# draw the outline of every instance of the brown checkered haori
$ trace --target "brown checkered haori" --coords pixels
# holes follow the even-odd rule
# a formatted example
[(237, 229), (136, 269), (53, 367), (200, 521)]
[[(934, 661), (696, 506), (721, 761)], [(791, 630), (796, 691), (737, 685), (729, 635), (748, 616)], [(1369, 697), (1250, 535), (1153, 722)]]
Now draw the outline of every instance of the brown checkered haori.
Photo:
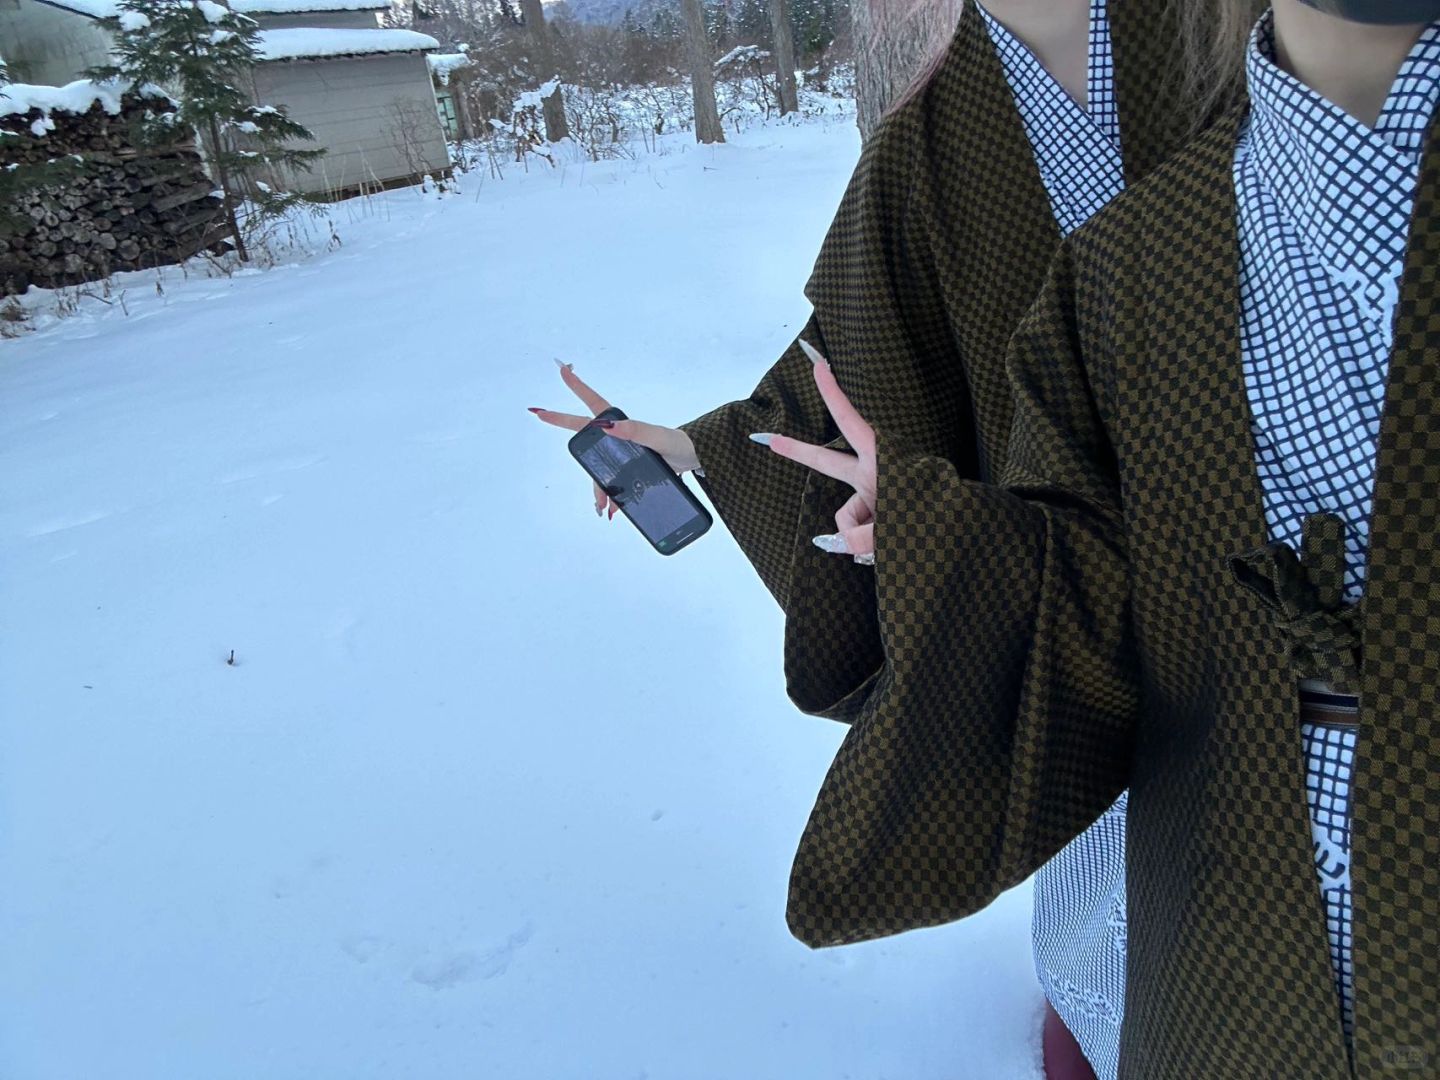
[(1124, 1080), (1440, 1077), (1440, 538), (1440, 137), (1431, 132), (1404, 277), (1378, 461), (1367, 595), (1360, 623), (1363, 653), (1353, 832), (1355, 1020), (1353, 1065), (1345, 1047), (1307, 816), (1293, 638), (1284, 618), (1235, 576), (1235, 558), (1264, 547), (1267, 538), (1240, 353), (1236, 208), (1231, 177), (1238, 111), (1075, 234), (1013, 341), (1009, 363), (1016, 410), (1002, 489), (971, 482), (945, 458), (914, 451), (903, 437), (878, 429), (877, 586), (886, 667), (827, 775), (794, 865), (788, 917), (797, 936), (815, 945), (855, 941), (966, 916), (1027, 876), (1129, 786), (1129, 966), (1120, 1073)]
[[(927, 452), (944, 455), (967, 476), (990, 478), (1003, 456), (1012, 412), (1003, 359), (1010, 336), (1037, 293), (1061, 237), (999, 59), (973, 2), (967, 3), (943, 62), (923, 90), (892, 112), (868, 141), (805, 290), (815, 311), (800, 335), (824, 353), (863, 415)], [(851, 493), (847, 487), (779, 457), (747, 440), (751, 432), (777, 432), (823, 445), (845, 446), (814, 386), (810, 360), (793, 344), (749, 396), (684, 424), (707, 475), (700, 482), (722, 519), (786, 613), (784, 660), (789, 696), (803, 711), (849, 721), (863, 709), (886, 662), (879, 634), (873, 573), (843, 558), (822, 559), (810, 538), (835, 531), (834, 513)], [(1178, 37), (1166, 0), (1113, 0), (1109, 3), (1126, 179), (1134, 183), (1179, 146), (1193, 121), (1166, 82), (1180, 69)]]

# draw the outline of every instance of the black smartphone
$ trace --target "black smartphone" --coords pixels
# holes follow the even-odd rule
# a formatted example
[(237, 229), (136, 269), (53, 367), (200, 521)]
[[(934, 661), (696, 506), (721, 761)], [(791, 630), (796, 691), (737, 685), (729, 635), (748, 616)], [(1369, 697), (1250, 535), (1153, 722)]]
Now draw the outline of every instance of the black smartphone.
[[(661, 555), (672, 555), (705, 533), (713, 523), (711, 515), (658, 453), (644, 446), (608, 435), (603, 428), (592, 425), (576, 433), (569, 441), (570, 451), (581, 466), (607, 494)], [(620, 409), (610, 408), (594, 419), (623, 420), (628, 418)]]

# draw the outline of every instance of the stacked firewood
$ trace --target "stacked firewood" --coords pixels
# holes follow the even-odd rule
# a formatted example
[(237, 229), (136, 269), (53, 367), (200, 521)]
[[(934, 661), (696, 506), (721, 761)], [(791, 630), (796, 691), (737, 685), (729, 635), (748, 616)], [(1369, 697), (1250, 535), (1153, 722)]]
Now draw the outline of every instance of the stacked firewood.
[(113, 115), (98, 100), (84, 112), (33, 109), (0, 117), (0, 163), (0, 168), (67, 162), (62, 182), (21, 193), (7, 229), (0, 231), (0, 296), (23, 292), (30, 284), (51, 288), (101, 279), (116, 271), (144, 269), (180, 261), (221, 243), (222, 206), (192, 138), (162, 146), (139, 143), (133, 127), (142, 110), (170, 109), (168, 103), (126, 95)]

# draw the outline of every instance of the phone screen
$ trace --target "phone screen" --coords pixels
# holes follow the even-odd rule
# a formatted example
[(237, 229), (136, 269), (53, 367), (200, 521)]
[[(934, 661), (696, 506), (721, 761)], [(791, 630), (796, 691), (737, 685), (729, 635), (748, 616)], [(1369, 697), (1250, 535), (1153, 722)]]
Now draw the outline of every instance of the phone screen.
[(652, 543), (658, 544), (697, 517), (694, 507), (679, 489), (674, 477), (662, 463), (656, 461), (638, 444), (608, 436), (595, 439), (589, 446), (577, 451), (581, 462), (606, 492), (625, 509), (630, 518)]

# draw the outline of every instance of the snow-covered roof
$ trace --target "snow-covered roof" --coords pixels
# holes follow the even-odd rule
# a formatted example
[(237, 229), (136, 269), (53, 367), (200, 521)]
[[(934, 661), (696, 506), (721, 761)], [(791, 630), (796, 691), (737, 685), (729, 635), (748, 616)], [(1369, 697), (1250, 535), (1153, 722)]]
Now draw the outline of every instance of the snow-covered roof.
[(269, 14), (296, 14), (320, 12), (370, 11), (386, 10), (391, 7), (391, 0), (230, 0), (230, 9), (246, 15)]
[(96, 19), (100, 19), (118, 16), (121, 10), (117, 0), (40, 0), (41, 3)]
[(414, 31), (395, 29), (348, 29), (292, 28), (259, 31), (258, 59), (271, 61), (438, 50), (439, 44), (435, 38)]
[(439, 79), (442, 84), (448, 84), (451, 75), (454, 71), (467, 65), (471, 62), (467, 54), (462, 52), (441, 54), (433, 53), (427, 55), (427, 62), (432, 73)]
[[(231, 0), (229, 7), (238, 13), (249, 15), (360, 11), (379, 11), (389, 9), (392, 5), (391, 0)], [(42, 3), (97, 19), (118, 16), (121, 11), (118, 0), (38, 0)]]

